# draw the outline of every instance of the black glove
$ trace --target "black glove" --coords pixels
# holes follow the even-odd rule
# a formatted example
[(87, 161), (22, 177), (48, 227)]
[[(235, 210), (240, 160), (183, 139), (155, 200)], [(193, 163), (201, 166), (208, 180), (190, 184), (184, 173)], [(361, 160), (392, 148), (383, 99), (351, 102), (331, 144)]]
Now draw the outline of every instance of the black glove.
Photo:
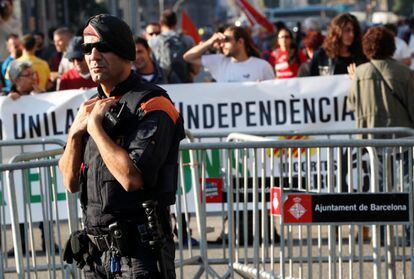
[(76, 231), (72, 233), (70, 237), (65, 246), (63, 257), (64, 261), (71, 265), (75, 259), (78, 268), (82, 269), (86, 263), (85, 259), (89, 258), (89, 239), (85, 231), (84, 230), (80, 231)]
[(73, 263), (73, 253), (71, 245), (71, 236), (67, 241), (65, 245), (64, 251), (63, 254), (63, 259), (66, 263), (71, 264)]

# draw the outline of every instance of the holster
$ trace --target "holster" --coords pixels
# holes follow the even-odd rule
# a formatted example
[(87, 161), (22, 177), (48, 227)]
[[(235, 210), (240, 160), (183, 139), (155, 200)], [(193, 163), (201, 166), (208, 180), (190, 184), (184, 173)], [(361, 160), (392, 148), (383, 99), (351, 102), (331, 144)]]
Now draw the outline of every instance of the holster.
[(133, 224), (126, 222), (119, 223), (117, 222), (110, 225), (109, 228), (111, 239), (113, 242), (113, 244), (118, 250), (121, 255), (128, 256), (132, 255), (135, 252), (138, 242), (140, 242), (141, 238), (136, 224)]
[(132, 256), (136, 252), (136, 248), (139, 243), (145, 244), (150, 242), (150, 236), (146, 224), (137, 224), (134, 222), (129, 222), (125, 221), (123, 222), (116, 222), (110, 225), (108, 234), (97, 235), (93, 235), (87, 234), (89, 240), (98, 251), (104, 252), (110, 249), (111, 245), (112, 246), (117, 249), (118, 253), (122, 256)]

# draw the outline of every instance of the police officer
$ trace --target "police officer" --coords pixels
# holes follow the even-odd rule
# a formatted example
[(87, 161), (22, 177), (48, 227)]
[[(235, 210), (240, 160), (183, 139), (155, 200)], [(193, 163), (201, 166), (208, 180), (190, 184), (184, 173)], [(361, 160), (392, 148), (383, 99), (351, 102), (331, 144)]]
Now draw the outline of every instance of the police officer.
[[(138, 76), (131, 71), (131, 61), (135, 61), (135, 46), (130, 28), (125, 22), (115, 16), (100, 14), (89, 19), (83, 33), (84, 39), (83, 50), (92, 78), (98, 85), (98, 96), (82, 103), (69, 132), (65, 150), (59, 162), (59, 167), (62, 173), (65, 187), (72, 193), (80, 191), (80, 198), (83, 211), (85, 231), (90, 244), (87, 250), (90, 256), (83, 267), (86, 278), (160, 278), (159, 258), (147, 241), (151, 232), (148, 228), (147, 217), (141, 204), (148, 199), (159, 203), (156, 210), (162, 233), (165, 239), (162, 251), (167, 273), (163, 277), (175, 278), (174, 258), (175, 250), (171, 228), (169, 206), (175, 202), (175, 194), (177, 182), (177, 163), (179, 142), (184, 136), (182, 120), (165, 91), (155, 85), (141, 82)], [(122, 236), (121, 241), (113, 235), (116, 228), (115, 236)]]

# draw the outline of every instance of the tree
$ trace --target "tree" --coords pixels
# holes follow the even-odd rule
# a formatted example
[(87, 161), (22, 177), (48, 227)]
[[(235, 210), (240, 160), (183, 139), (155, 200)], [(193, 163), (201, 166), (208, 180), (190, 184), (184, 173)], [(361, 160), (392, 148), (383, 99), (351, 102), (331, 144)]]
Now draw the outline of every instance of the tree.
[(76, 29), (83, 28), (83, 24), (87, 21), (87, 19), (94, 15), (104, 13), (109, 13), (105, 3), (98, 3), (94, 0), (73, 0), (68, 2), (69, 14), (69, 18), (70, 22)]
[(408, 17), (413, 14), (413, 5), (412, 0), (395, 0), (393, 7), (393, 12), (394, 12), (399, 15), (402, 15)]

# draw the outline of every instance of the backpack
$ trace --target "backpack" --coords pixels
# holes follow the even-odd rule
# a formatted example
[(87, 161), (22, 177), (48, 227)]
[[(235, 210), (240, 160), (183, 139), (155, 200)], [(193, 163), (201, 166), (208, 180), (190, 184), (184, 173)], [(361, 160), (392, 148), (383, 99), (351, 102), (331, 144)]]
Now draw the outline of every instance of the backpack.
[(157, 51), (156, 56), (160, 66), (164, 71), (166, 75), (167, 79), (169, 83), (187, 83), (191, 81), (190, 76), (190, 70), (189, 65), (185, 62), (183, 58), (183, 54), (187, 51), (187, 47), (182, 34), (178, 34), (168, 35), (160, 34), (159, 36), (160, 44)]

